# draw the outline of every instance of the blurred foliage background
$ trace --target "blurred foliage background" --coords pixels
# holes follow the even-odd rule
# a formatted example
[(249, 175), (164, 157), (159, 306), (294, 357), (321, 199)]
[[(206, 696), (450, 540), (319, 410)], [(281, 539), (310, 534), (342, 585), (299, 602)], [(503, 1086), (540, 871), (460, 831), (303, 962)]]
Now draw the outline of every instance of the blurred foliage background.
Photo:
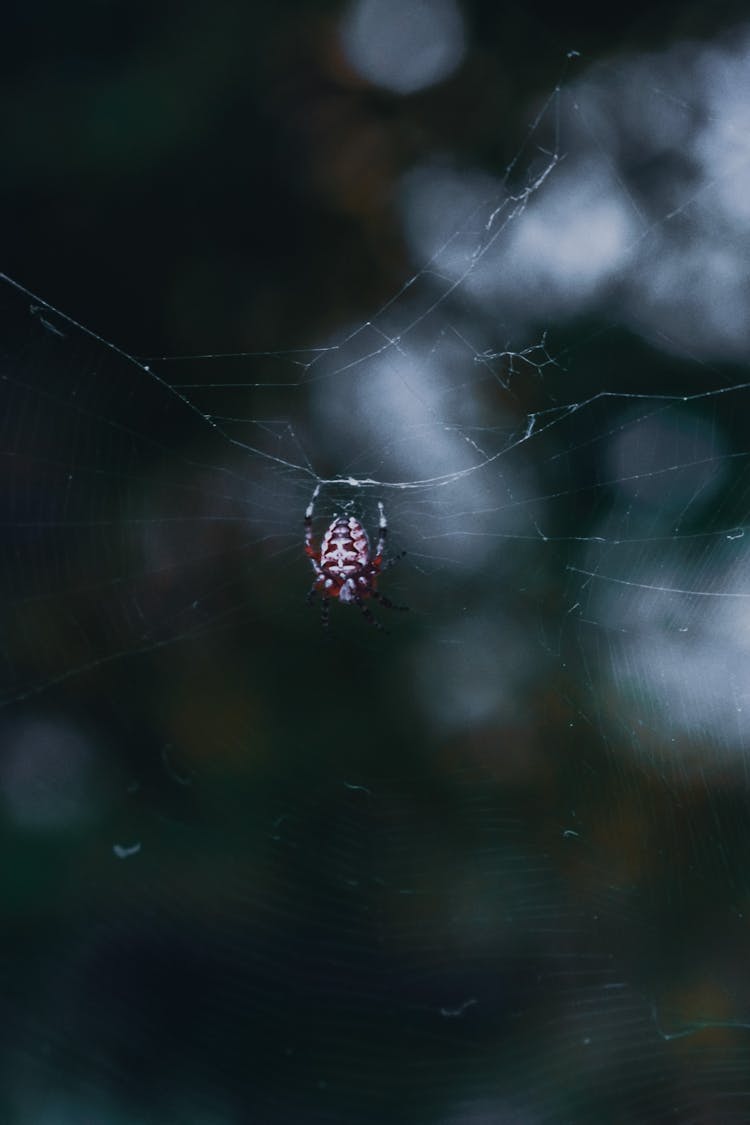
[[(249, 530), (233, 520), (244, 485), (234, 452), (127, 357), (302, 350), (369, 319), (415, 272), (397, 204), (401, 178), (415, 165), (444, 160), (500, 177), (521, 148), (534, 115), (570, 65), (717, 36), (745, 13), (740, 5), (645, 4), (592, 10), (527, 4), (463, 3), (467, 53), (445, 81), (404, 97), (365, 80), (341, 49), (339, 4), (211, 4), (39, 3), (5, 13), (3, 135), (4, 273), (97, 335), (93, 337), (8, 284), (0, 301), (6, 467), (2, 742), (2, 1039), (0, 1119), (11, 1124), (439, 1122), (451, 1125), (748, 1120), (745, 763), (732, 756), (706, 780), (701, 754), (721, 758), (709, 735), (679, 734), (695, 768), (660, 768), (664, 726), (647, 730), (597, 679), (609, 656), (607, 629), (569, 628), (565, 547), (542, 564), (539, 546), (520, 543), (513, 573), (493, 555), (460, 581), (408, 557), (389, 578), (388, 592), (413, 612), (387, 621), (387, 637), (341, 611), (329, 636), (303, 604), (310, 574), (300, 546), (313, 475), (258, 503)], [(579, 364), (520, 394), (516, 420), (548, 403), (647, 385), (655, 392), (694, 386), (679, 357), (658, 355), (634, 335), (590, 316), (558, 328), (557, 349), (588, 345)], [(561, 522), (593, 536), (599, 515), (584, 491), (608, 469), (590, 444), (610, 420), (599, 414), (566, 433), (534, 487), (569, 491)], [(454, 727), (436, 720), (441, 694), (469, 713), (475, 696), (513, 694), (513, 706)], [(744, 421), (735, 399), (699, 413), (743, 449)], [(409, 503), (394, 497), (393, 550), (408, 538)], [(748, 486), (737, 467), (731, 523), (741, 524)], [(315, 422), (298, 384), (296, 409), (315, 453)], [(254, 359), (252, 381), (283, 379), (271, 359)], [(486, 631), (498, 646), (500, 664), (482, 668)], [(419, 678), (432, 687), (434, 711), (419, 698)]]

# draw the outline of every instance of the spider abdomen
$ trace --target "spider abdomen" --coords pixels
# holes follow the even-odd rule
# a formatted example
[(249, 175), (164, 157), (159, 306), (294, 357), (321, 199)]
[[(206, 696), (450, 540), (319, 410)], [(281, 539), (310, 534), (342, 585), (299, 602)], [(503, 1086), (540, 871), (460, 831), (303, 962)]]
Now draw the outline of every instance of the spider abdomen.
[(354, 517), (338, 517), (332, 523), (324, 535), (321, 547), (320, 565), (334, 577), (345, 580), (368, 565), (370, 561), (370, 550), (369, 539), (363, 525)]

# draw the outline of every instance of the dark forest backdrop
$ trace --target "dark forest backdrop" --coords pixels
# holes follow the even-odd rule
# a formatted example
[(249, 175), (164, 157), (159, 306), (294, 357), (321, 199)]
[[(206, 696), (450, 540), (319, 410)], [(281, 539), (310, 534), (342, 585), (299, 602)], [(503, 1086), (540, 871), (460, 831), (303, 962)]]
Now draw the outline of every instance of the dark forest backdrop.
[[(744, 641), (728, 651), (706, 595), (732, 594), (728, 616), (741, 633), (747, 396), (744, 354), (658, 340), (659, 324), (638, 335), (619, 304), (558, 317), (524, 294), (513, 348), (535, 348), (533, 363), (497, 358), (488, 388), (464, 373), (443, 398), (485, 488), (445, 517), (451, 490), (331, 489), (319, 501), (319, 536), (337, 504), (352, 503), (370, 528), (382, 493), (394, 552), (409, 551), (382, 586), (409, 614), (378, 613), (387, 635), (338, 606), (327, 634), (304, 600), (312, 576), (302, 550), (302, 518), (317, 477), (438, 477), (417, 435), (444, 427), (430, 400), (409, 424), (410, 474), (377, 429), (370, 450), (347, 414), (358, 365), (375, 345), (360, 333), (326, 368), (307, 367), (313, 352), (365, 324), (397, 293), (395, 324), (418, 317), (424, 354), (477, 317), (400, 292), (408, 279), (430, 280), (405, 227), (405, 183), (414, 168), (472, 169), (521, 193), (541, 168), (574, 159), (555, 130), (556, 97), (594, 67), (692, 42), (729, 51), (744, 7), (673, 4), (589, 8), (464, 2), (464, 61), (444, 81), (404, 96), (363, 78), (342, 51), (338, 4), (222, 3), (15, 5), (4, 15), (2, 149), (3, 283), (0, 289), (3, 486), (0, 943), (0, 1120), (11, 1125), (210, 1125), (417, 1122), (468, 1125), (750, 1121), (750, 990), (747, 970), (748, 830), (744, 723)], [(710, 396), (649, 429), (654, 402), (629, 415), (599, 393)], [(585, 575), (609, 561), (590, 552), (631, 535), (631, 552), (600, 600)], [(627, 638), (657, 621), (672, 641), (645, 673)], [(387, 411), (394, 346), (371, 381), (370, 412)], [(535, 445), (529, 420), (590, 399)], [(502, 306), (476, 333), (502, 352), (506, 322)], [(319, 369), (332, 387), (330, 422), (313, 394)], [(503, 522), (521, 496), (537, 505), (525, 524)], [(715, 570), (728, 530), (739, 569)], [(698, 632), (714, 647), (693, 657), (678, 644)], [(493, 459), (506, 440), (513, 498)], [(705, 684), (717, 715), (690, 706)], [(655, 593), (651, 603), (626, 601), (626, 586)], [(530, 528), (547, 500), (543, 536)], [(653, 225), (666, 229), (668, 192)], [(159, 356), (215, 357), (176, 365)], [(698, 591), (687, 610), (675, 587)]]

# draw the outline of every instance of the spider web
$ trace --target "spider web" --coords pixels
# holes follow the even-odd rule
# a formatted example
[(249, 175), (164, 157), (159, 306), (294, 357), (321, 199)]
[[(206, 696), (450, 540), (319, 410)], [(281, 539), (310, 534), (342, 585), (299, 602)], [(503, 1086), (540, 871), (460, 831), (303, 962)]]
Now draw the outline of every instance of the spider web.
[[(501, 179), (434, 161), (404, 177), (399, 207), (415, 273), (370, 319), (308, 349), (177, 356), (137, 356), (10, 276), (0, 274), (5, 531), (2, 650), (3, 792), (11, 840), (45, 839), (85, 867), (84, 885), (65, 868), (70, 901), (61, 939), (40, 948), (41, 984), (33, 997), (7, 980), (17, 1120), (39, 1119), (50, 1105), (125, 1121), (129, 1102), (184, 1121), (384, 1120), (563, 1122), (617, 1120), (747, 1121), (750, 1006), (746, 976), (748, 661), (748, 351), (747, 32), (729, 43), (687, 44), (568, 75), (533, 116), (526, 142)], [(338, 605), (326, 633), (303, 601), (312, 576), (303, 552), (303, 514), (317, 484), (317, 538), (338, 511), (351, 510), (373, 531), (380, 499), (388, 516), (390, 552), (408, 552), (381, 588), (411, 613), (386, 619), (389, 637)], [(163, 1087), (141, 1065), (158, 1044)], [(24, 859), (36, 889), (46, 864)], [(195, 1063), (189, 1098), (177, 1076)], [(87, 1095), (69, 1091), (84, 1073)]]

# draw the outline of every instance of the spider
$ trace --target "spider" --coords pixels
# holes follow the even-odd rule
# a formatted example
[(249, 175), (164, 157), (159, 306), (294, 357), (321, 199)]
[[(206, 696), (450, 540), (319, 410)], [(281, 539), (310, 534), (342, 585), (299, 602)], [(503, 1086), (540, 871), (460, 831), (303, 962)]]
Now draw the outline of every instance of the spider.
[(376, 589), (379, 575), (402, 557), (404, 552), (383, 564), (383, 556), (387, 534), (387, 523), (382, 502), (378, 501), (379, 519), (379, 536), (373, 557), (368, 536), (361, 522), (353, 516), (335, 515), (323, 537), (319, 552), (314, 546), (312, 525), (314, 508), (320, 489), (317, 485), (305, 514), (305, 551), (316, 575), (308, 597), (309, 604), (319, 591), (322, 597), (322, 622), (327, 627), (331, 599), (338, 598), (341, 603), (358, 605), (365, 619), (377, 628), (383, 629), (366, 604), (366, 599), (373, 598), (388, 609), (407, 610), (408, 606), (396, 606)]

